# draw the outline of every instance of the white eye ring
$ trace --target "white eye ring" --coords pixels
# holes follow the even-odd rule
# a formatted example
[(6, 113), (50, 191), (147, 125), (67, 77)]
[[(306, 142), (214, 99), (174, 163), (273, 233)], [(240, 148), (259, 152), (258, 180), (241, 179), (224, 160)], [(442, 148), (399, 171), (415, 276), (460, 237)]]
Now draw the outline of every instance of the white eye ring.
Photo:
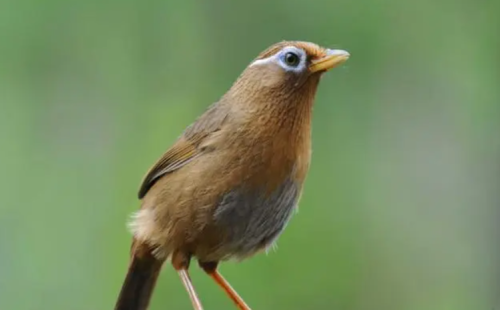
[[(281, 67), (287, 71), (301, 72), (305, 69), (306, 57), (306, 53), (301, 49), (293, 46), (289, 46), (284, 48), (277, 54), (278, 62)], [(292, 64), (287, 62), (287, 58), (289, 54), (296, 55), (298, 58), (298, 63)]]
[[(279, 52), (269, 57), (263, 59), (259, 59), (250, 64), (249, 66), (262, 65), (270, 63), (274, 63), (282, 67), (285, 71), (298, 73), (303, 72), (306, 67), (306, 54), (304, 50), (293, 46), (287, 46), (282, 48)], [(298, 64), (294, 66), (292, 66), (285, 61), (285, 58), (288, 53), (292, 53), (298, 56), (300, 60)]]

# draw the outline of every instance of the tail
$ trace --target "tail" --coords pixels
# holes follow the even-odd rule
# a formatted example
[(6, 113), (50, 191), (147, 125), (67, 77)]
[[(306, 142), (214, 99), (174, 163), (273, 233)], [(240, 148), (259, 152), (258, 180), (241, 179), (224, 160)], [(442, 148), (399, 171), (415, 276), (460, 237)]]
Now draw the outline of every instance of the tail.
[(161, 269), (163, 261), (156, 259), (151, 253), (150, 249), (144, 246), (132, 246), (132, 256), (127, 274), (114, 309), (117, 310), (147, 310), (155, 284)]

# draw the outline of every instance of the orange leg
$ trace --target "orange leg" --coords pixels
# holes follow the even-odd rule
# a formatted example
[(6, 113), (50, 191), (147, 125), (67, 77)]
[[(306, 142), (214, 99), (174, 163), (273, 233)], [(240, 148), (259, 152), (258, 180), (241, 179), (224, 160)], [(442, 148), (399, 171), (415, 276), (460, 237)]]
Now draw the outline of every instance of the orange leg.
[(200, 265), (209, 276), (221, 287), (236, 305), (240, 310), (251, 310), (251, 309), (238, 294), (217, 270), (217, 263), (200, 263)]
[(197, 310), (203, 310), (199, 297), (198, 297), (193, 285), (187, 269), (181, 268), (183, 269), (178, 269), (177, 271), (188, 293), (192, 303), (194, 309)]

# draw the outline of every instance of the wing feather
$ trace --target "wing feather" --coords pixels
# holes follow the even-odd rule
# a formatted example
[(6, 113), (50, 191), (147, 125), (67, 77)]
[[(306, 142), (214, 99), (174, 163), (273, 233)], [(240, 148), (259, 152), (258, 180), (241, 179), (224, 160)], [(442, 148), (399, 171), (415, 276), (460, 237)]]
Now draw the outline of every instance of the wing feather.
[(141, 200), (158, 179), (165, 175), (181, 168), (201, 155), (202, 155), (204, 150), (203, 143), (206, 139), (211, 137), (215, 133), (219, 131), (227, 118), (227, 110), (221, 108), (218, 104), (214, 104), (194, 123), (186, 129), (183, 134), (171, 148), (167, 150), (163, 156), (150, 168), (143, 180), (139, 190), (138, 196)]

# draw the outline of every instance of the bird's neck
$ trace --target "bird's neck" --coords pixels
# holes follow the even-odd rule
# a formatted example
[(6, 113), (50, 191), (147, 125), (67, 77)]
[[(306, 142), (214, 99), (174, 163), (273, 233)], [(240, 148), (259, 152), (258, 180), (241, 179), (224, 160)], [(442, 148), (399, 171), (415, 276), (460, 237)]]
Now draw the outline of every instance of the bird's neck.
[(311, 133), (312, 111), (316, 86), (312, 85), (300, 91), (285, 93), (278, 93), (264, 90), (245, 97), (234, 91), (224, 98), (232, 116), (233, 122), (233, 131), (241, 133), (235, 135), (235, 143), (248, 152), (254, 154), (256, 158), (269, 158), (266, 162), (280, 162), (279, 167), (284, 171), (277, 171), (270, 167), (268, 172), (274, 176), (280, 175), (284, 177), (290, 173), (298, 180), (304, 179), (309, 167), (311, 147)]
[(237, 118), (241, 120), (242, 124), (248, 123), (253, 129), (258, 128), (263, 131), (264, 136), (272, 136), (287, 139), (292, 146), (295, 142), (299, 143), (303, 140), (308, 140), (310, 136), (312, 117), (312, 110), (316, 91), (319, 79), (311, 79), (297, 88), (290, 85), (279, 89), (262, 87), (257, 83), (242, 83), (236, 82), (228, 93), (223, 97), (221, 101), (226, 102)]

